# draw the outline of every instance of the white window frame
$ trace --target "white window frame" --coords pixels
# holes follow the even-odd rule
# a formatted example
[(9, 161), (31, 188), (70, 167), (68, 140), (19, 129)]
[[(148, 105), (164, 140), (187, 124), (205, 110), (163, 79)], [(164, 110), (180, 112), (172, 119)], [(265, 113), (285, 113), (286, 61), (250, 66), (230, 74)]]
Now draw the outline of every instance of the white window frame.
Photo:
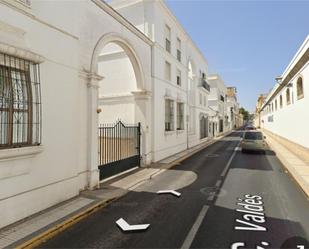
[(164, 39), (165, 46), (165, 50), (170, 53), (171, 53), (171, 30), (170, 25), (169, 27), (166, 23), (164, 29), (164, 35), (165, 41)]

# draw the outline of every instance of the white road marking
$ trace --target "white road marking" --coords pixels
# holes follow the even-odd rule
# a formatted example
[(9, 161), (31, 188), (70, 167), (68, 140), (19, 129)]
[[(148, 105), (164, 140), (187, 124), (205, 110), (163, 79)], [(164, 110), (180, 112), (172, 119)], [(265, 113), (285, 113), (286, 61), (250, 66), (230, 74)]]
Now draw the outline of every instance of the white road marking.
[(161, 190), (156, 193), (158, 194), (172, 194), (178, 197), (182, 196), (180, 195), (182, 194), (174, 190)]
[(221, 185), (222, 181), (223, 180), (218, 180), (215, 185), (217, 187), (219, 187)]
[(201, 210), (196, 220), (186, 238), (183, 243), (181, 247), (181, 249), (188, 249), (190, 248), (193, 241), (203, 220), (206, 215), (207, 212), (209, 207), (205, 205)]
[(145, 230), (151, 225), (149, 224), (144, 224), (134, 225), (130, 225), (122, 218), (121, 218), (117, 220), (116, 223), (123, 231), (130, 231)]
[(232, 154), (223, 171), (221, 175), (221, 177), (225, 176), (229, 168), (231, 163), (237, 152), (236, 148), (239, 147), (240, 142), (239, 142)]

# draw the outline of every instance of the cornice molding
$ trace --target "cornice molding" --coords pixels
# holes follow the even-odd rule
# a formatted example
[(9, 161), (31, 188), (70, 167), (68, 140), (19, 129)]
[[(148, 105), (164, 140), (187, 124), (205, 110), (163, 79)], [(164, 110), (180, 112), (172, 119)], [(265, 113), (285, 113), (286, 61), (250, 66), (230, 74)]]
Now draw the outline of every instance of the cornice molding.
[[(14, 4), (14, 1), (4, 0), (0, 0), (0, 4), (6, 5), (8, 7), (17, 11), (40, 23), (47, 26), (64, 34), (71, 37), (72, 38), (77, 40), (80, 39), (76, 36), (70, 33), (55, 26), (51, 24), (50, 24), (43, 20), (38, 18), (32, 14), (29, 7), (23, 6), (25, 8), (21, 8)], [(23, 5), (19, 2), (15, 2), (18, 3), (19, 5)]]
[(31, 61), (39, 64), (45, 61), (45, 58), (42, 56), (38, 54), (28, 50), (16, 47), (13, 46), (5, 43), (0, 42), (0, 52), (13, 56)]

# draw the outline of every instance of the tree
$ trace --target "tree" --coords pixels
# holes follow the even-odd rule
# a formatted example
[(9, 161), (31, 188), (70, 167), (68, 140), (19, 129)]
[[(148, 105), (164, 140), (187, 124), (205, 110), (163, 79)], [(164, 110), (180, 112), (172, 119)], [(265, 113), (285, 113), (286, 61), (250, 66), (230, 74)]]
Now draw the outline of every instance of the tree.
[(243, 115), (245, 121), (248, 121), (250, 117), (249, 112), (242, 107), (239, 109), (239, 113)]

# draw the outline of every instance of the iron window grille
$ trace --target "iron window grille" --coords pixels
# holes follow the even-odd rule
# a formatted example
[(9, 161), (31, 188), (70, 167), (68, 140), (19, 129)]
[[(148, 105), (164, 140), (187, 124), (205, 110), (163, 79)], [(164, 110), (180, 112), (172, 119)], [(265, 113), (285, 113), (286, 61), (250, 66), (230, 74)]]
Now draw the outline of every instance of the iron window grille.
[(169, 99), (166, 99), (165, 102), (165, 131), (173, 131), (174, 129), (174, 101)]
[(37, 145), (41, 145), (41, 102), (40, 79), (39, 64), (27, 60), (0, 53), (0, 149), (12, 148)]

